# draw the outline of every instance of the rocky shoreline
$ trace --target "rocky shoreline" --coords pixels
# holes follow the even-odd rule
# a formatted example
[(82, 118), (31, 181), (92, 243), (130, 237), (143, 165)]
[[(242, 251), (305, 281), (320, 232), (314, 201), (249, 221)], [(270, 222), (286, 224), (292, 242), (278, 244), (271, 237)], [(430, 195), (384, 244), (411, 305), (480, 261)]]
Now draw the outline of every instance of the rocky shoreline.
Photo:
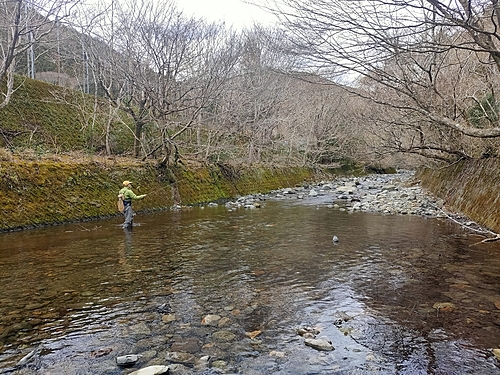
[(331, 181), (322, 181), (316, 184), (274, 190), (267, 194), (250, 195), (241, 197), (236, 200), (225, 204), (228, 209), (234, 209), (242, 207), (249, 208), (257, 208), (264, 200), (299, 200), (303, 204), (321, 205), (348, 211), (378, 212), (388, 214), (415, 215), (433, 217), (444, 217), (444, 202), (424, 191), (418, 184), (412, 171), (401, 171), (396, 174), (374, 175), (341, 178)]
[[(300, 186), (275, 190), (267, 194), (250, 195), (238, 198), (237, 200), (225, 203), (226, 207), (231, 211), (243, 207), (249, 209), (259, 208), (265, 200), (294, 200), (302, 204), (322, 206), (349, 212), (371, 212), (394, 215), (413, 215), (432, 218), (444, 218), (455, 222), (468, 230), (487, 237), (496, 236), (496, 234), (459, 213), (448, 210), (444, 200), (436, 197), (421, 187), (414, 171), (402, 170), (395, 174), (373, 174), (360, 177), (346, 177), (328, 181), (322, 181), (316, 184)], [(209, 205), (216, 205), (214, 202)]]
[(315, 201), (315, 204), (326, 205), (331, 208), (350, 211), (377, 212), (388, 214), (415, 215), (433, 217), (440, 217), (445, 216), (443, 210), (444, 202), (425, 192), (418, 184), (414, 177), (414, 171), (401, 171), (397, 174), (371, 175), (361, 177), (343, 178), (332, 181), (323, 181), (315, 185), (291, 189), (286, 189), (276, 192), (272, 195), (275, 199), (297, 198), (308, 202)]

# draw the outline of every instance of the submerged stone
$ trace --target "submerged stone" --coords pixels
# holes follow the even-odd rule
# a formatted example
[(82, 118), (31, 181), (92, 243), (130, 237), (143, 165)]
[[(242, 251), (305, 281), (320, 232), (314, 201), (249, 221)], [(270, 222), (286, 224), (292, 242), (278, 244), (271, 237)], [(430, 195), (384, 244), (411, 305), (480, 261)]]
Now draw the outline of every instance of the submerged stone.
[(164, 314), (166, 315), (162, 315), (162, 322), (165, 323), (170, 323), (176, 320), (176, 318), (175, 314)]
[(127, 366), (131, 366), (135, 364), (142, 356), (140, 355), (130, 354), (128, 355), (120, 356), (116, 358), (116, 362), (118, 366), (122, 366), (126, 367)]
[(433, 308), (439, 311), (448, 312), (452, 312), (455, 308), (455, 304), (447, 302), (438, 302), (433, 305)]
[(222, 341), (226, 342), (234, 340), (236, 336), (235, 334), (229, 331), (217, 331), (211, 336), (217, 341)]
[(335, 349), (331, 343), (331, 342), (325, 339), (306, 339), (304, 342), (306, 346), (312, 347), (314, 349), (321, 351), (332, 351)]
[(207, 315), (202, 319), (201, 324), (206, 325), (216, 325), (217, 323), (221, 318), (221, 317), (222, 316), (209, 314), (210, 315)]
[(196, 358), (193, 354), (184, 352), (168, 352), (166, 355), (166, 359), (169, 361), (177, 363), (186, 364), (194, 364), (196, 360)]

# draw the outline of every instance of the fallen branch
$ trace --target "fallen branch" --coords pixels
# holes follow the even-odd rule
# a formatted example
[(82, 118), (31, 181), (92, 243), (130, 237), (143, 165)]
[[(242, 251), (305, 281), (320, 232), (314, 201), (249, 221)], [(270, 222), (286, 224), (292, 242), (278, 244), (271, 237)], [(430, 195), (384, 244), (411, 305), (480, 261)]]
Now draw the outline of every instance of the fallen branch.
[(487, 238), (479, 242), (475, 243), (469, 246), (473, 246), (478, 244), (485, 243), (494, 242), (500, 240), (500, 234), (497, 234), (496, 237), (491, 238)]
[(41, 346), (40, 344), (39, 346), (30, 352), (21, 359), (16, 365), (18, 367), (22, 367), (39, 355), (43, 348), (42, 344)]
[(472, 246), (483, 243), (494, 242), (500, 240), (500, 234), (496, 233), (485, 228), (473, 228), (459, 221), (454, 218), (441, 208), (438, 207), (434, 205), (433, 206), (440, 211), (450, 220), (454, 222), (462, 227), (480, 234), (485, 236), (488, 235), (492, 235), (495, 237), (490, 237), (478, 242), (471, 245), (469, 246)]

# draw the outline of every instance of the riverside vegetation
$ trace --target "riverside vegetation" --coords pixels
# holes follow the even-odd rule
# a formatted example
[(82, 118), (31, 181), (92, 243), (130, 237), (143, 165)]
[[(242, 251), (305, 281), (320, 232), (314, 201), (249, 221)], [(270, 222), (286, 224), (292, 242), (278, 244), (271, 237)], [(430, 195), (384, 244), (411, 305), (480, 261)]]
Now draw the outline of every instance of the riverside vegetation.
[(130, 159), (96, 159), (80, 162), (58, 156), (56, 160), (39, 160), (35, 161), (12, 159), (8, 161), (3, 160), (0, 165), (0, 197), (3, 203), (0, 230), (25, 229), (45, 225), (107, 217), (119, 214), (116, 207), (116, 196), (123, 180), (133, 180), (136, 192), (149, 194), (147, 199), (136, 203), (133, 209), (139, 212), (161, 210), (183, 205), (190, 205), (222, 199), (228, 199), (235, 196), (266, 191), (282, 187), (292, 186), (314, 177), (316, 172), (309, 168), (275, 168), (258, 166), (239, 170), (235, 175), (228, 172), (228, 167), (213, 165), (202, 165), (187, 167), (181, 165), (173, 168), (160, 170), (152, 163), (135, 161)]
[[(252, 164), (234, 161), (172, 163), (161, 159), (141, 159), (126, 157), (127, 153), (135, 144), (130, 129), (130, 119), (125, 114), (115, 119), (110, 133), (105, 131), (106, 125), (101, 117), (90, 118), (86, 115), (89, 105), (96, 105), (102, 112), (106, 106), (94, 98), (38, 81), (16, 77), (18, 89), (13, 95), (10, 104), (0, 110), (2, 117), (0, 160), (0, 197), (2, 201), (2, 216), (0, 220), (0, 231), (29, 228), (71, 221), (94, 219), (116, 215), (116, 193), (123, 180), (134, 180), (139, 192), (149, 194), (147, 199), (134, 205), (137, 211), (149, 211), (169, 208), (179, 205), (197, 204), (254, 193), (268, 192), (274, 189), (290, 187), (339, 175), (388, 171), (383, 169), (369, 169), (351, 162), (339, 163), (340, 168), (334, 170), (319, 166), (309, 167), (291, 163), (275, 163), (271, 161)], [(464, 214), (493, 232), (500, 232), (500, 221), (496, 214), (500, 208), (498, 185), (500, 178), (497, 157), (477, 160), (465, 160), (440, 169), (424, 168), (418, 170), (416, 178), (421, 180), (422, 187), (436, 195), (449, 210)], [(116, 155), (105, 157), (97, 156), (106, 136), (110, 138)]]

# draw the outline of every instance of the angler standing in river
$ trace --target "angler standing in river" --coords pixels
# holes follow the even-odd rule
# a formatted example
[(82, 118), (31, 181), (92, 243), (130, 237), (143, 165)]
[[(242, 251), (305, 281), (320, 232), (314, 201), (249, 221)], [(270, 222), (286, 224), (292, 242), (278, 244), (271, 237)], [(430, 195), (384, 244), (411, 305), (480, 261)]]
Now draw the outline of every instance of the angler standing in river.
[(125, 219), (123, 224), (123, 228), (132, 228), (133, 224), (133, 218), (134, 214), (132, 208), (132, 200), (139, 200), (145, 198), (146, 194), (141, 195), (137, 195), (133, 192), (131, 188), (133, 183), (129, 181), (123, 181), (123, 188), (119, 191), (118, 200), (123, 202), (123, 212)]

